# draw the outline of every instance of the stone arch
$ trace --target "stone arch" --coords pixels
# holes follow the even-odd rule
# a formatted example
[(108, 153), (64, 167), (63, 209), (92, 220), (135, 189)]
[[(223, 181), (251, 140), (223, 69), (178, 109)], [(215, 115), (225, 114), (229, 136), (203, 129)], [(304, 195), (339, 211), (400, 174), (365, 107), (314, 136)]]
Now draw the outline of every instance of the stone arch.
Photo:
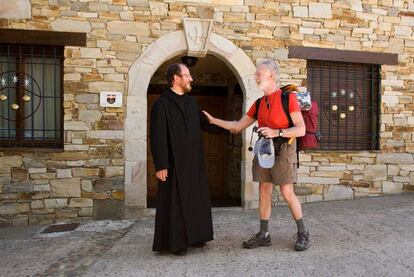
[[(187, 52), (188, 48), (184, 31), (176, 31), (166, 35), (149, 45), (131, 67), (128, 73), (128, 93), (126, 97), (125, 142), (125, 218), (134, 218), (146, 213), (146, 202), (147, 186), (146, 182), (147, 166), (147, 90), (153, 75), (162, 63), (174, 57)], [(220, 59), (228, 66), (236, 77), (243, 91), (244, 98), (243, 113), (247, 108), (260, 94), (254, 80), (255, 66), (246, 53), (229, 40), (219, 35), (211, 33), (208, 44), (208, 53)], [(242, 181), (242, 207), (249, 208), (257, 207), (258, 199), (258, 187), (253, 185), (251, 173), (251, 163), (253, 156), (247, 149), (248, 145), (243, 143), (241, 167)], [(251, 133), (250, 127), (243, 134), (243, 141), (248, 143), (247, 134)]]

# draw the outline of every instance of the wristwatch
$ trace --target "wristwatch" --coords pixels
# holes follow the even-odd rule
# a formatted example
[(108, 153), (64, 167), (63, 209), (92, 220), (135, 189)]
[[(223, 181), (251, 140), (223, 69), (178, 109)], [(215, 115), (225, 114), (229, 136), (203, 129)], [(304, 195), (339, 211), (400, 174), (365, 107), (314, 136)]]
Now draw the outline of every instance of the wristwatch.
[(282, 129), (278, 129), (279, 131), (278, 137), (279, 135), (279, 137), (283, 137), (284, 133), (283, 133)]

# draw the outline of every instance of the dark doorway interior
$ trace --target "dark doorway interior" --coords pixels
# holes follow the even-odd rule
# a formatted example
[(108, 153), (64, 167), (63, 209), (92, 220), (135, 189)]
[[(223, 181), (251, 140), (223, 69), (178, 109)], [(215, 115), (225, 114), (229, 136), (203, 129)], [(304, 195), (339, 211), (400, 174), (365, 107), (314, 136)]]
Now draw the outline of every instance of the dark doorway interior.
[[(240, 134), (234, 135), (214, 135), (203, 132), (204, 153), (206, 162), (211, 201), (213, 207), (241, 206), (241, 152), (242, 140)], [(239, 85), (234, 88), (230, 88), (222, 86), (194, 86), (190, 93), (197, 98), (200, 108), (203, 109), (220, 118), (232, 120), (240, 118), (242, 109), (243, 98)], [(147, 207), (152, 208), (156, 206), (157, 185), (148, 136), (147, 139), (147, 198)], [(150, 85), (148, 91), (148, 115), (149, 115), (152, 105), (167, 85)], [(148, 120), (148, 131), (150, 122)]]

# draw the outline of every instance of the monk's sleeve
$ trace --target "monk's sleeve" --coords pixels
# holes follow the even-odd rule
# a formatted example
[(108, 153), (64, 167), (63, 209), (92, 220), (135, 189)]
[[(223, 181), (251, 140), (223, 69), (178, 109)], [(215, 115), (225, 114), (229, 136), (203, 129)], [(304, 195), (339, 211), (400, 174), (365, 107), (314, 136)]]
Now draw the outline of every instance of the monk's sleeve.
[(214, 134), (218, 134), (222, 135), (229, 134), (229, 131), (225, 129), (220, 127), (213, 124), (210, 124), (207, 118), (204, 113), (200, 110), (199, 111), (200, 124), (202, 131), (203, 131)]
[(157, 171), (164, 169), (168, 169), (169, 165), (168, 152), (168, 136), (167, 121), (165, 112), (162, 103), (158, 101), (156, 101), (153, 106), (151, 111), (150, 118), (150, 143), (155, 169)]

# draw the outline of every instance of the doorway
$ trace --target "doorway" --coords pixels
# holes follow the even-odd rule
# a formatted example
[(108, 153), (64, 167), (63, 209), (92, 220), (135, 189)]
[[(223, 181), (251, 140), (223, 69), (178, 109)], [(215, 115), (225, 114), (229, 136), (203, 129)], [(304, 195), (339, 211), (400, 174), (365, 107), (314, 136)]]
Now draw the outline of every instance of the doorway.
[[(210, 197), (213, 207), (241, 206), (241, 155), (242, 139), (240, 134), (234, 135), (229, 134), (225, 135), (218, 135), (202, 132), (205, 161), (207, 172)], [(241, 114), (243, 99), (240, 87), (237, 84), (235, 87), (200, 85), (193, 85), (190, 94), (196, 97), (201, 110), (203, 109), (220, 118), (233, 120), (240, 118)], [(149, 143), (149, 130), (150, 122), (148, 122), (147, 143), (147, 207), (152, 208), (156, 206), (157, 186), (157, 180), (155, 176), (155, 171)], [(160, 85), (150, 84), (148, 91), (148, 121), (152, 105), (159, 97), (162, 91), (168, 87), (167, 85)]]

